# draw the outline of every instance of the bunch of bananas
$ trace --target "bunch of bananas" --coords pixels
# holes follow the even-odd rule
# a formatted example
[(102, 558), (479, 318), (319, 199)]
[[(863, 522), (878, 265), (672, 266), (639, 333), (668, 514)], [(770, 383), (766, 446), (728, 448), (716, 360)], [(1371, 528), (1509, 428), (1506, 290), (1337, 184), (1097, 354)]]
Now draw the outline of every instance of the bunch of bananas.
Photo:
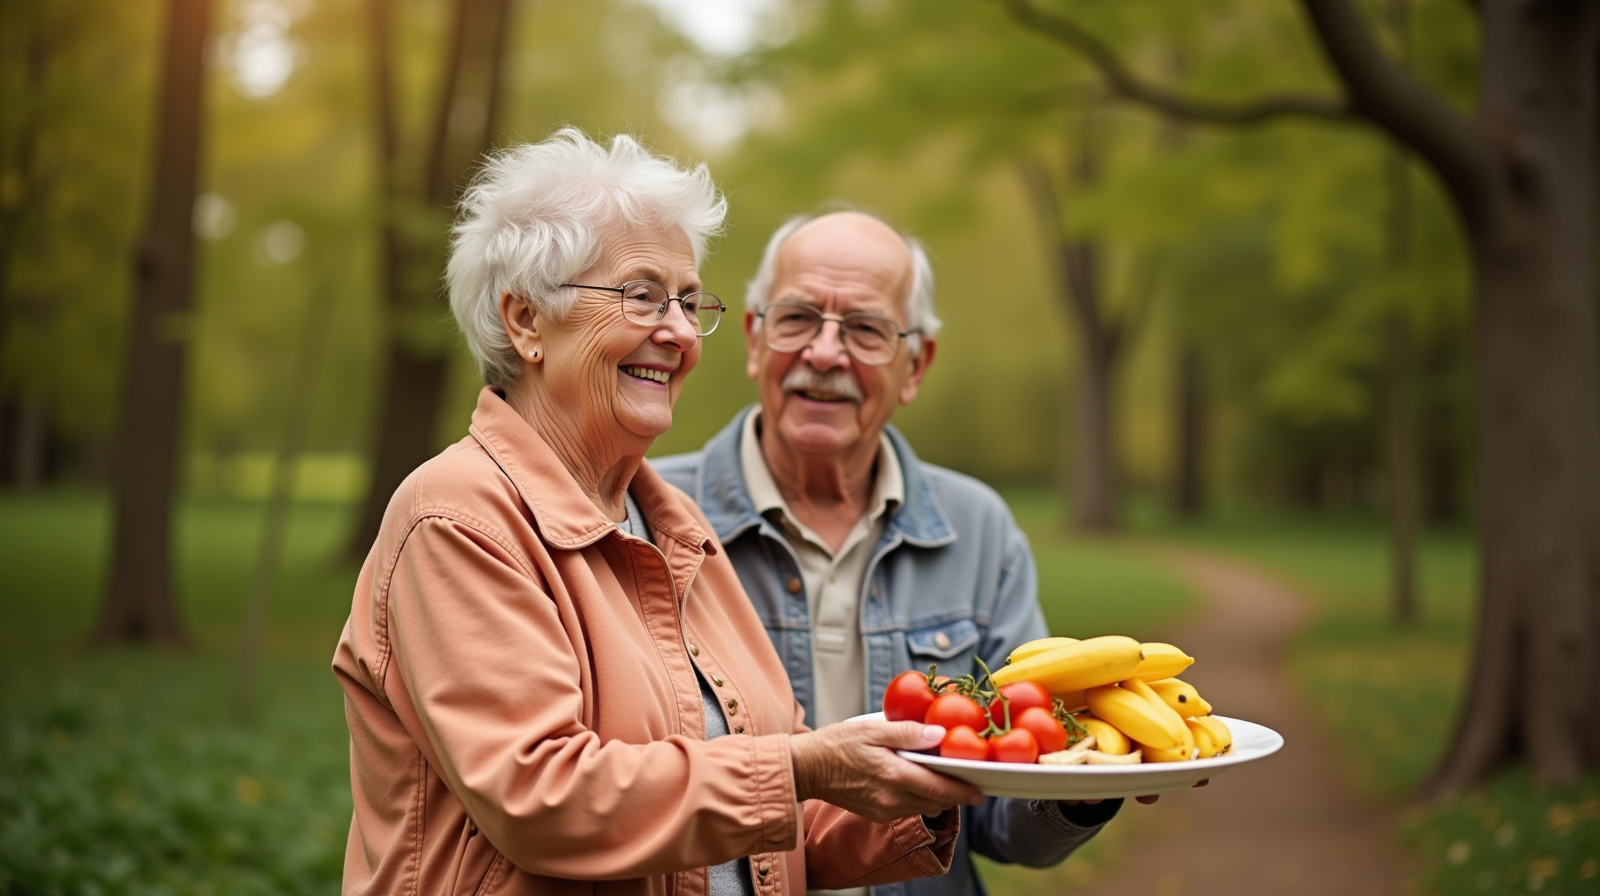
[(1211, 715), (1211, 707), (1192, 686), (1175, 677), (1195, 661), (1174, 645), (1139, 641), (1121, 636), (1103, 636), (1083, 640), (1055, 637), (1029, 642), (1012, 651), (1005, 666), (993, 672), (990, 679), (998, 686), (1025, 679), (1039, 684), (1062, 701), (1085, 732), (1067, 750), (1039, 757), (1043, 764), (1095, 764), (1180, 761), (1209, 758), (1228, 753), (1233, 739), (1225, 724)]

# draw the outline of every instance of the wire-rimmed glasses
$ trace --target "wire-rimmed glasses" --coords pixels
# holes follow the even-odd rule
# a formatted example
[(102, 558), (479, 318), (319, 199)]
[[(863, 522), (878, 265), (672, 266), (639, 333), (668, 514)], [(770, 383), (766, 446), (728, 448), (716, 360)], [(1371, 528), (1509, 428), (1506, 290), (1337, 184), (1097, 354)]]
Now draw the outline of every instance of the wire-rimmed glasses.
[(623, 316), (629, 321), (651, 327), (663, 319), (671, 302), (678, 302), (686, 317), (696, 329), (697, 335), (706, 336), (715, 330), (726, 307), (715, 295), (704, 292), (696, 292), (681, 296), (672, 296), (667, 289), (654, 281), (641, 279), (629, 281), (618, 287), (565, 283), (560, 286), (615, 292), (619, 294)]
[(801, 302), (783, 301), (772, 304), (756, 314), (762, 319), (766, 344), (775, 351), (789, 353), (800, 351), (814, 340), (827, 321), (838, 322), (841, 341), (849, 355), (860, 363), (871, 366), (885, 365), (896, 356), (900, 343), (911, 331), (902, 330), (897, 322), (889, 318), (864, 312), (854, 312), (839, 316), (826, 314), (816, 307)]

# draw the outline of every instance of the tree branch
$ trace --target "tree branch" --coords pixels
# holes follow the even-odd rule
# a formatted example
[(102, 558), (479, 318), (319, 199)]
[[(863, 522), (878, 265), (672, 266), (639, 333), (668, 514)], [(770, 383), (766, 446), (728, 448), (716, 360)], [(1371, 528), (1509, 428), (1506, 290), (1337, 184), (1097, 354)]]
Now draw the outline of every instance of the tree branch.
[(1456, 114), (1429, 89), (1381, 52), (1357, 10), (1346, 0), (1300, 0), (1325, 52), (1348, 92), (1351, 111), (1377, 125), (1430, 164), (1455, 197), (1470, 228), (1481, 216), (1494, 166), (1493, 148), (1481, 132)]
[(1028, 0), (1000, 0), (1015, 20), (1066, 45), (1093, 65), (1114, 93), (1172, 116), (1202, 122), (1229, 125), (1251, 125), (1282, 117), (1300, 116), (1349, 124), (1357, 119), (1344, 104), (1315, 97), (1285, 96), (1266, 98), (1243, 104), (1223, 104), (1182, 96), (1143, 81), (1129, 69), (1106, 43), (1069, 19), (1037, 8)]

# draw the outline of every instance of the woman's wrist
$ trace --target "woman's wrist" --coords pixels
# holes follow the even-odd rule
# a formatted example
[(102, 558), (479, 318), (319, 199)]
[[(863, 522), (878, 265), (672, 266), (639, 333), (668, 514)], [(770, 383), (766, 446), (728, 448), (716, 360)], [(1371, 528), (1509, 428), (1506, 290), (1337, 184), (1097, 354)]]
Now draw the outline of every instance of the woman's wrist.
[(817, 738), (814, 731), (800, 734), (791, 734), (788, 740), (797, 801), (802, 802), (819, 796), (817, 779), (818, 761), (818, 749)]

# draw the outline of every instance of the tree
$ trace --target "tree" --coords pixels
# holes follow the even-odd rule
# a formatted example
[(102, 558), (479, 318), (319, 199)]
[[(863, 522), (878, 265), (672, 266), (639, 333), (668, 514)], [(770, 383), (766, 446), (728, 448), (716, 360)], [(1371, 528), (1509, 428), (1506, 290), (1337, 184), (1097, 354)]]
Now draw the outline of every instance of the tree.
[(1022, 0), (1002, 0), (1018, 21), (1058, 40), (1097, 67), (1115, 93), (1168, 114), (1215, 124), (1246, 124), (1289, 115), (1364, 122), (1383, 130), (1427, 165), (1448, 192), (1469, 242), (1473, 266), (1482, 566), (1479, 622), (1468, 694), (1451, 744), (1426, 789), (1434, 793), (1475, 784), (1510, 762), (1526, 759), (1541, 779), (1568, 782), (1600, 764), (1600, 717), (1591, 711), (1600, 688), (1600, 457), (1600, 324), (1596, 317), (1596, 165), (1600, 104), (1595, 62), (1600, 56), (1600, 5), (1572, 0), (1481, 0), (1483, 58), (1478, 121), (1469, 121), (1380, 51), (1360, 13), (1346, 0), (1301, 0), (1316, 38), (1347, 95), (1342, 102), (1300, 97), (1268, 98), (1237, 106), (1193, 100), (1143, 81), (1105, 44), (1070, 19)]
[[(450, 215), (473, 165), (492, 144), (501, 89), (510, 0), (453, 0), (454, 21), (445, 50), (442, 81), (425, 153), (403, 151), (397, 112), (397, 86), (392, 57), (393, 6), (391, 0), (367, 0), (375, 111), (374, 120), (383, 209), (381, 288), (392, 318), (378, 416), (371, 445), (372, 477), (347, 553), (354, 558), (364, 557), (375, 538), (390, 497), (406, 476), (433, 453), (433, 440), (448, 373), (452, 341), (437, 321), (446, 314), (438, 288)], [(420, 167), (403, 171), (406, 162), (420, 159)]]
[(187, 637), (176, 610), (171, 581), (171, 504), (176, 478), (186, 356), (183, 329), (191, 298), (193, 232), (192, 223), (201, 144), (205, 46), (212, 0), (172, 0), (159, 99), (159, 121), (151, 205), (143, 240), (137, 250), (135, 302), (127, 340), (114, 488), (114, 519), (111, 575), (93, 636), (98, 643), (140, 641), (181, 644)]

